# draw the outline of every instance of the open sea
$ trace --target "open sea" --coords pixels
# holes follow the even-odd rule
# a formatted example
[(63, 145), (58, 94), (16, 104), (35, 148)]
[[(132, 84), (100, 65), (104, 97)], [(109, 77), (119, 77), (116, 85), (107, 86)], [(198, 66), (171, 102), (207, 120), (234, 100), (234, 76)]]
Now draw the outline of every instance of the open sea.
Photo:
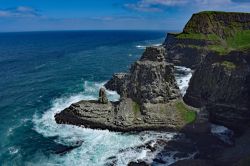
[[(173, 139), (176, 133), (143, 132), (135, 134), (129, 133), (119, 133), (81, 128), (68, 125), (59, 125), (55, 123), (54, 114), (69, 106), (72, 103), (84, 99), (97, 99), (99, 88), (116, 72), (127, 72), (131, 64), (139, 58), (147, 45), (160, 45), (164, 40), (167, 32), (159, 31), (61, 31), (57, 32), (31, 32), (9, 33), (0, 33), (0, 139), (0, 165), (5, 166), (31, 166), (35, 165), (48, 166), (77, 166), (81, 165), (86, 166), (98, 166), (107, 165), (112, 158), (116, 157), (116, 165), (122, 166), (127, 164), (131, 161), (147, 158), (149, 160), (154, 157), (152, 153), (149, 157), (146, 149), (139, 150), (133, 147), (139, 146), (149, 141), (153, 141), (159, 138), (167, 140)], [(193, 75), (189, 73), (184, 76), (177, 76), (180, 87), (184, 92), (188, 84), (188, 79)], [(82, 142), (82, 145), (63, 154), (58, 152), (63, 149), (74, 146), (78, 142)], [(119, 100), (119, 96), (116, 92), (108, 91), (108, 96), (111, 101)], [(166, 156), (166, 163), (170, 164), (176, 161), (171, 156)]]

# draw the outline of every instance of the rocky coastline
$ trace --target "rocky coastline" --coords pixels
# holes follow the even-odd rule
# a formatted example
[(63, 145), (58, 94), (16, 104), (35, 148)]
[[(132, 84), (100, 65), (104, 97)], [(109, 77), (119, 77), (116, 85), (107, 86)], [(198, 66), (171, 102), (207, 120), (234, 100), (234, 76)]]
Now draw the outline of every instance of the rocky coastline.
[[(228, 165), (242, 166), (249, 164), (250, 152), (250, 102), (250, 50), (249, 46), (250, 38), (246, 38), (250, 33), (250, 13), (204, 12), (194, 14), (181, 33), (172, 33), (168, 34), (166, 39), (162, 46), (147, 47), (141, 58), (132, 65), (128, 73), (117, 73), (105, 84), (105, 88), (111, 90), (116, 91), (120, 96), (120, 100), (116, 102), (108, 101), (105, 93), (105, 89), (100, 89), (99, 97), (99, 101), (80, 101), (74, 104), (55, 115), (55, 119), (58, 124), (67, 124), (81, 126), (96, 129), (107, 129), (113, 131), (125, 132), (151, 130), (164, 131), (177, 131), (185, 134), (190, 142), (180, 141), (169, 143), (163, 142), (160, 140), (152, 147), (145, 145), (152, 152), (157, 148), (161, 147), (160, 156), (167, 152), (170, 148), (180, 148), (179, 150), (193, 151), (193, 146), (197, 152), (191, 159), (182, 160), (172, 165), (174, 166), (191, 165), (207, 165), (211, 166)], [(194, 69), (194, 73), (191, 79), (186, 93), (183, 98), (175, 80), (174, 73), (174, 65), (180, 65)], [(232, 140), (231, 144), (225, 143), (214, 136), (211, 132), (211, 123), (225, 126), (233, 130), (236, 135)], [(135, 161), (128, 165), (148, 165), (152, 164), (145, 161)], [(164, 164), (164, 160), (160, 157), (156, 157), (155, 161)], [(240, 36), (242, 40), (236, 41)], [(190, 143), (191, 146), (184, 146)], [(182, 149), (177, 145), (182, 145)]]
[[(100, 89), (99, 97), (99, 101), (81, 101), (73, 104), (58, 114), (55, 115), (56, 122), (60, 124), (69, 124), (96, 129), (108, 129), (112, 131), (120, 131), (124, 132), (149, 130), (166, 131), (176, 131), (195, 120), (195, 116), (196, 112), (194, 111), (182, 101), (181, 94), (174, 77), (174, 66), (171, 64), (166, 62), (165, 57), (166, 50), (162, 47), (148, 47), (145, 51), (141, 58), (132, 65), (129, 73), (122, 73), (114, 74), (113, 78), (105, 84), (106, 89), (117, 91), (121, 99), (117, 102), (111, 102), (107, 100), (104, 88)], [(185, 119), (184, 114), (189, 114), (193, 116), (191, 119)]]

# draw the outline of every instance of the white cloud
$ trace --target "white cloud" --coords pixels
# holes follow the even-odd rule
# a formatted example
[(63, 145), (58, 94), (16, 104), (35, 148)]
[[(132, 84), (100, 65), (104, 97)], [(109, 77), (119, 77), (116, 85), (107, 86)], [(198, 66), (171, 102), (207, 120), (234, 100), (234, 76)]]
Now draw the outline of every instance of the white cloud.
[(35, 17), (40, 16), (40, 13), (35, 9), (30, 7), (24, 6), (17, 6), (19, 7), (4, 9), (0, 9), (0, 17)]
[(156, 12), (163, 11), (168, 9), (168, 7), (181, 7), (186, 8), (183, 10), (212, 10), (239, 11), (250, 12), (250, 0), (139, 0), (133, 3), (128, 3), (124, 5), (127, 8), (138, 11), (147, 12)]
[(187, 0), (140, 0), (135, 3), (130, 3), (123, 5), (126, 7), (130, 9), (137, 10), (137, 11), (152, 12), (157, 12), (162, 11), (162, 7), (176, 6), (185, 4), (189, 1)]

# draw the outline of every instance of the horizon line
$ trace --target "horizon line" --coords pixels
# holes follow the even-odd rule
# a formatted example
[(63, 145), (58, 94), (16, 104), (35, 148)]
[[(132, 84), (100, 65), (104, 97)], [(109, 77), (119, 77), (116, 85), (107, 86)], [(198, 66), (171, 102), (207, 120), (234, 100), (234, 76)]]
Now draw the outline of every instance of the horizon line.
[(174, 32), (182, 32), (182, 30), (172, 30), (156, 29), (82, 29), (76, 30), (78, 29), (74, 30), (74, 29), (72, 30), (31, 30), (15, 31), (0, 31), (0, 33), (15, 33), (30, 32), (60, 32), (69, 31), (67, 32), (74, 31), (159, 31)]

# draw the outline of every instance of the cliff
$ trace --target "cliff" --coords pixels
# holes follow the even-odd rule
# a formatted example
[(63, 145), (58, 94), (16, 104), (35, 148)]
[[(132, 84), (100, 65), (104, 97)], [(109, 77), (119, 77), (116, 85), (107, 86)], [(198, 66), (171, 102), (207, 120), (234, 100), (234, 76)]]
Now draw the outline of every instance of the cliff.
[(182, 33), (172, 34), (174, 33), (169, 33), (164, 43), (165, 47), (167, 50), (168, 54), (167, 58), (169, 62), (172, 62), (177, 65), (181, 65), (189, 67), (194, 69), (198, 67), (205, 57), (212, 51), (219, 53), (217, 54), (225, 55), (232, 51), (240, 50), (242, 51), (246, 49), (250, 48), (249, 39), (250, 41), (250, 13), (219, 12), (207, 11), (194, 14), (185, 26)]
[(238, 130), (246, 128), (250, 121), (250, 103), (249, 105), (250, 97), (250, 52), (244, 51), (245, 52), (237, 51), (233, 51), (228, 54), (223, 56), (222, 56), (214, 52), (209, 53), (206, 57), (203, 63), (198, 67), (190, 81), (190, 85), (185, 96), (184, 97), (184, 101), (190, 105), (197, 107), (205, 107), (209, 111), (210, 115), (210, 121)]
[[(198, 34), (201, 36), (198, 38), (206, 38), (214, 40), (215, 39), (219, 37), (220, 38), (225, 39), (231, 36), (233, 36), (240, 31), (249, 30), (250, 28), (250, 14), (248, 13), (227, 12), (205, 11), (206, 12), (201, 12), (193, 15), (189, 22), (185, 25), (185, 27), (183, 31), (183, 34)], [(202, 36), (202, 34), (208, 36)], [(214, 39), (211, 38), (214, 37)]]
[(169, 61), (172, 61), (173, 63), (195, 68), (196, 69), (190, 81), (184, 100), (189, 105), (200, 108), (205, 108), (209, 113), (210, 117), (210, 121), (238, 130), (244, 129), (250, 121), (249, 93), (250, 55), (250, 13), (203, 12), (202, 12), (194, 15), (186, 25), (182, 33), (178, 34), (170, 34), (170, 38), (166, 38), (165, 45)]

